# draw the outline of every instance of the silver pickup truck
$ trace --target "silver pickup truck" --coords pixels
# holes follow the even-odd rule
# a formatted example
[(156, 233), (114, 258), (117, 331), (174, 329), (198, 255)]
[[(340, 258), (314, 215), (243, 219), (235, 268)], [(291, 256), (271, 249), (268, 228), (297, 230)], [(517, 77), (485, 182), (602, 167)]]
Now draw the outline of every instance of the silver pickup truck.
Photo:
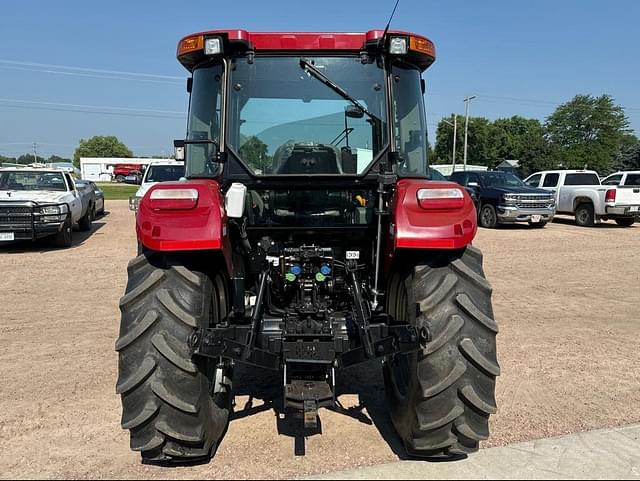
[(595, 171), (581, 170), (558, 170), (538, 172), (525, 179), (526, 184), (553, 192), (556, 198), (556, 209), (558, 214), (566, 214), (575, 215), (576, 223), (581, 226), (591, 226), (601, 220), (613, 220), (620, 225), (626, 227), (631, 226), (640, 215), (640, 188), (602, 185), (599, 176)]
[(76, 184), (69, 172), (53, 169), (24, 167), (25, 168), (0, 168), (0, 245), (6, 242), (25, 240), (36, 240), (50, 236), (58, 247), (68, 247), (72, 245), (73, 226), (77, 223), (81, 231), (91, 230), (96, 208), (94, 189), (87, 184)]

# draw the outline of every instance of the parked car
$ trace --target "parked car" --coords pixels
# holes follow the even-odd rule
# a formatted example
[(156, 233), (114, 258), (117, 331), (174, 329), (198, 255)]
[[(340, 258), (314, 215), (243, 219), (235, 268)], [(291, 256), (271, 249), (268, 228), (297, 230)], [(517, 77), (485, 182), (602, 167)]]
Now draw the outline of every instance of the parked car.
[(72, 243), (72, 228), (77, 223), (81, 231), (90, 231), (96, 210), (95, 191), (86, 183), (76, 183), (68, 172), (53, 169), (24, 167), (26, 168), (0, 168), (0, 242), (8, 242), (20, 240), (35, 240), (51, 236), (58, 247), (69, 247)]
[(636, 188), (640, 188), (640, 171), (620, 171), (622, 172), (617, 172), (606, 177), (602, 180), (602, 185), (609, 185), (631, 187)]
[(134, 196), (130, 198), (130, 209), (136, 212), (139, 203), (149, 189), (158, 183), (176, 181), (180, 180), (185, 174), (184, 161), (161, 161), (151, 163), (146, 170), (140, 187)]
[(142, 171), (131, 171), (130, 174), (125, 177), (124, 181), (126, 184), (139, 185), (143, 182), (142, 181), (144, 175)]
[(96, 216), (100, 216), (104, 215), (105, 211), (105, 206), (104, 193), (100, 187), (92, 181), (82, 180), (76, 180), (76, 185), (79, 189), (81, 185), (86, 184), (93, 190), (95, 197), (95, 212)]
[(574, 215), (578, 226), (592, 226), (600, 220), (613, 220), (621, 226), (631, 226), (639, 215), (640, 207), (640, 189), (634, 188), (619, 187), (611, 185), (602, 185), (599, 177), (596, 171), (582, 170), (539, 171), (525, 179), (525, 183), (533, 187), (539, 187), (552, 193), (555, 197), (558, 213)]
[(478, 212), (479, 224), (486, 228), (494, 228), (499, 224), (508, 223), (525, 222), (535, 227), (544, 227), (555, 216), (555, 202), (552, 194), (540, 189), (529, 187), (513, 174), (500, 171), (489, 171), (481, 172), (467, 171), (454, 173), (450, 176), (451, 180), (474, 192), (479, 204)]

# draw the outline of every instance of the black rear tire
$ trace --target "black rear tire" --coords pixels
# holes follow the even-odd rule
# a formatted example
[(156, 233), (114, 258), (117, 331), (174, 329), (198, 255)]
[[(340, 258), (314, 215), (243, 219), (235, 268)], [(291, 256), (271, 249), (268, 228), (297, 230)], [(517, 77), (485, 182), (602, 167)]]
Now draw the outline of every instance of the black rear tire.
[(227, 283), (222, 272), (204, 273), (197, 265), (207, 265), (203, 260), (146, 253), (131, 261), (128, 268), (129, 278), (125, 295), (120, 302), (122, 318), (116, 349), (119, 353), (119, 377), (116, 390), (121, 395), (123, 409), (122, 428), (130, 430), (131, 449), (140, 452), (144, 463), (176, 464), (207, 461), (212, 457), (226, 430), (231, 406), (231, 368), (218, 362), (191, 358), (187, 342), (196, 327), (206, 328), (217, 324), (228, 315)]
[(575, 213), (575, 221), (578, 226), (585, 227), (593, 227), (595, 223), (595, 219), (594, 208), (592, 204), (584, 203), (577, 206)]
[(477, 451), (480, 441), (489, 438), (489, 416), (496, 413), (495, 389), (496, 378), (500, 373), (496, 352), (496, 336), (498, 328), (493, 316), (491, 301), (491, 288), (484, 275), (482, 267), (482, 254), (475, 247), (468, 247), (464, 252), (441, 253), (426, 260), (415, 263), (413, 267), (392, 277), (390, 282), (387, 310), (396, 319), (405, 319), (418, 328), (427, 327), (431, 339), (423, 350), (415, 354), (397, 356), (386, 361), (384, 371), (385, 385), (392, 421), (409, 455), (414, 457), (457, 456)]
[(483, 204), (480, 210), (479, 221), (481, 227), (494, 229), (498, 224), (498, 220), (496, 210), (494, 206), (490, 204)]
[(92, 223), (95, 217), (95, 206), (92, 204), (88, 206), (87, 211), (83, 217), (78, 221), (79, 230), (85, 232), (90, 231), (92, 227)]
[(635, 223), (635, 219), (633, 218), (617, 218), (619, 219), (615, 219), (615, 221), (619, 226), (626, 227), (630, 227)]

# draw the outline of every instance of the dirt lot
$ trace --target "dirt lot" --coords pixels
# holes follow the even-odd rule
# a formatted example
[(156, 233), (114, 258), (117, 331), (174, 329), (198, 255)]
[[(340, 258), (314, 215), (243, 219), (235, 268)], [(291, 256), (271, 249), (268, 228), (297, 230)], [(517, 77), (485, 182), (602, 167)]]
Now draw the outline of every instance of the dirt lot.
[[(381, 376), (375, 365), (349, 372), (340, 379), (341, 402), (348, 410), (344, 413), (321, 411), (322, 434), (306, 438), (306, 457), (296, 456), (295, 427), (278, 420), (272, 407), (281, 395), (279, 389), (268, 387), (279, 379), (258, 380), (245, 370), (239, 374), (236, 412), (215, 460), (210, 465), (169, 470), (140, 465), (138, 455), (128, 450), (128, 435), (119, 428), (120, 400), (115, 394), (116, 354), (113, 350), (119, 323), (118, 300), (124, 290), (126, 262), (135, 254), (133, 219), (125, 201), (107, 203), (111, 213), (97, 222), (90, 236), (75, 233), (77, 244), (67, 251), (48, 250), (45, 245), (2, 247), (0, 256), (0, 478), (56, 477), (145, 478), (273, 478), (297, 476), (398, 460), (399, 449), (386, 412)], [(494, 307), (500, 324), (499, 355), (503, 374), (498, 383), (499, 412), (492, 420), (492, 438), (486, 446), (604, 427), (640, 422), (640, 366), (637, 343), (640, 338), (640, 226), (622, 230), (612, 223), (591, 229), (577, 228), (569, 222), (556, 222), (541, 231), (518, 227), (480, 232), (477, 243), (485, 252), (487, 274), (494, 287)]]

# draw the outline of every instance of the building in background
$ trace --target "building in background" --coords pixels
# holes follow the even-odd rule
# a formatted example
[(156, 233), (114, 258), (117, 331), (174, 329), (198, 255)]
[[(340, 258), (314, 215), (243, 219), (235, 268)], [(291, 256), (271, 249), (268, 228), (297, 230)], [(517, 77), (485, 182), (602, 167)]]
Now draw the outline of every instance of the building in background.
[(113, 178), (114, 166), (121, 164), (137, 164), (147, 166), (153, 162), (162, 161), (168, 159), (150, 158), (97, 158), (81, 157), (80, 164), (81, 178), (86, 180), (108, 182), (116, 179)]
[(519, 160), (505, 160), (499, 164), (495, 169), (498, 170), (511, 173), (521, 177), (520, 167)]

